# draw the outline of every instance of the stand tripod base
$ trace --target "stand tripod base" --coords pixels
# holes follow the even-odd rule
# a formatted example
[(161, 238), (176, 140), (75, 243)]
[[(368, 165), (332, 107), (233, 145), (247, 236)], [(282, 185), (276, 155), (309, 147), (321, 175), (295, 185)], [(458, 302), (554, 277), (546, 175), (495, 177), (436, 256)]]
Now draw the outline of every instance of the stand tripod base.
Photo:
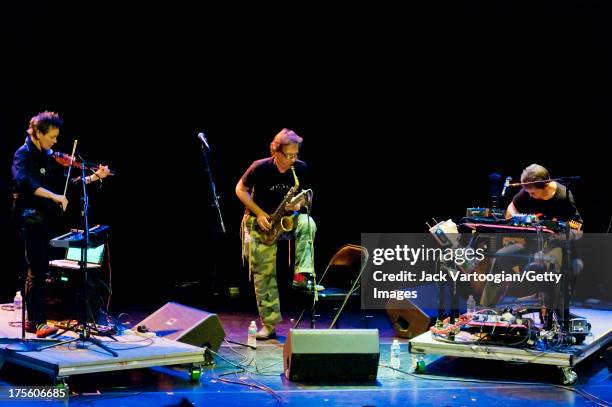
[(77, 347), (86, 348), (84, 342), (90, 342), (95, 345), (99, 347), (110, 354), (114, 357), (120, 356), (114, 351), (104, 344), (98, 339), (87, 334), (80, 333), (79, 337), (73, 338), (67, 340), (61, 341), (45, 346), (40, 347), (36, 350), (42, 350), (54, 347), (68, 344), (79, 341), (83, 342), (80, 346), (77, 343)]
[[(84, 331), (83, 325), (76, 322), (72, 325), (66, 321), (65, 323), (59, 323), (53, 324), (61, 330), (56, 333), (50, 337), (57, 338), (61, 336), (66, 332), (71, 331), (80, 334)], [(118, 340), (112, 335), (117, 332), (114, 330), (104, 331), (100, 331), (98, 327), (94, 325), (88, 323), (87, 328), (90, 334), (96, 336), (104, 336), (109, 338), (117, 342)]]

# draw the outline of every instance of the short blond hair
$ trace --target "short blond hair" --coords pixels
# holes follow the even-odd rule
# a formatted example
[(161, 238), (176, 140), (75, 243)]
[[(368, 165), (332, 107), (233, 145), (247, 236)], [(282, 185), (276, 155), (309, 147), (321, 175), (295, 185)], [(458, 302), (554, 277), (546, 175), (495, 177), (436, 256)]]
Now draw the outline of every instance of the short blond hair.
[(292, 130), (285, 128), (283, 128), (280, 132), (276, 134), (273, 140), (270, 145), (270, 151), (272, 156), (274, 153), (281, 150), (283, 145), (296, 144), (300, 146), (303, 141), (303, 138), (299, 136)]

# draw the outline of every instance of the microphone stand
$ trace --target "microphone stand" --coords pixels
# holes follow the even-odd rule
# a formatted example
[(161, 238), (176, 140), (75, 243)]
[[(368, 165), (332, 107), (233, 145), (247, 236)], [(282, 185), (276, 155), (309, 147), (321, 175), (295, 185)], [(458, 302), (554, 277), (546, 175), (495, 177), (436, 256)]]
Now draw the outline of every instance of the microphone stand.
[(572, 256), (570, 225), (567, 222), (565, 229), (565, 239), (563, 247), (562, 263), (563, 285), (562, 283), (563, 297), (563, 332), (570, 332), (569, 320), (570, 322), (570, 298), (572, 289), (571, 284), (572, 262), (571, 256)]
[[(561, 271), (562, 275), (561, 296), (561, 307), (557, 307), (557, 316), (562, 320), (562, 331), (566, 333), (570, 333), (570, 321), (571, 317), (570, 308), (571, 297), (573, 289), (571, 275), (573, 271), (573, 261), (572, 257), (573, 253), (572, 244), (572, 237), (570, 223), (569, 221), (565, 223), (565, 227), (563, 231), (564, 235), (562, 250), (562, 256)], [(577, 176), (569, 176), (565, 177), (560, 177), (553, 179), (556, 181), (563, 181), (568, 184), (581, 178)]]
[(77, 337), (62, 341), (38, 348), (39, 351), (49, 348), (63, 345), (78, 341), (85, 342), (90, 342), (96, 345), (110, 354), (114, 357), (118, 357), (117, 353), (104, 344), (98, 339), (91, 335), (91, 330), (88, 324), (87, 317), (89, 308), (88, 291), (87, 251), (90, 245), (89, 226), (88, 212), (89, 206), (89, 200), (86, 188), (86, 169), (84, 164), (82, 168), (81, 180), (83, 197), (83, 220), (84, 224), (83, 241), (79, 242), (81, 251), (80, 272), (83, 277), (82, 302), (82, 307), (79, 318), (79, 322), (76, 326), (82, 325), (82, 330)]
[(544, 182), (557, 181), (568, 183), (568, 184), (572, 182), (580, 180), (580, 176), (567, 176), (563, 177), (560, 177), (542, 180), (533, 181), (525, 182), (512, 183), (507, 186), (510, 187), (522, 187), (528, 185), (536, 184)]
[[(572, 286), (572, 280), (571, 275), (573, 271), (573, 261), (572, 257), (573, 253), (571, 237), (571, 231), (570, 222), (568, 221), (565, 225), (565, 239), (563, 243), (562, 266), (561, 268), (563, 277), (562, 291), (563, 299), (563, 332), (570, 332), (570, 306), (571, 296), (574, 289)], [(581, 178), (577, 176), (560, 177), (560, 180), (564, 181), (568, 184)]]
[(208, 156), (210, 149), (203, 144), (202, 147), (203, 159), (205, 170), (208, 176), (209, 183), (211, 190), (213, 201), (213, 206), (216, 208), (218, 216), (221, 229), (224, 235), (226, 233), (226, 229), (224, 223), (222, 213), (220, 207), (219, 200), (219, 196), (217, 195), (215, 182), (214, 182)]
[[(202, 159), (204, 166), (204, 170), (207, 175), (208, 180), (213, 202), (212, 205), (216, 209), (221, 235), (219, 236), (219, 228), (213, 228), (211, 235), (213, 241), (218, 242), (220, 241), (219, 237), (225, 236), (226, 230), (221, 210), (219, 197), (217, 193), (216, 186), (214, 181), (210, 164), (209, 155), (211, 150), (209, 144), (207, 143), (204, 134), (200, 133), (200, 139), (202, 142)], [(210, 292), (213, 296), (217, 294), (218, 260), (219, 250), (213, 250), (212, 275), (211, 282), (213, 283), (209, 285)]]

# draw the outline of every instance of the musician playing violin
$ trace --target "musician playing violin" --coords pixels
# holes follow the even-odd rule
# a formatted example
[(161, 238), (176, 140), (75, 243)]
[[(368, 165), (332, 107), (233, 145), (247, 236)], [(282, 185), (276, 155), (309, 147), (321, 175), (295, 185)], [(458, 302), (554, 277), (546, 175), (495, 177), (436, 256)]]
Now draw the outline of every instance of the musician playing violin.
[[(57, 214), (66, 210), (68, 203), (65, 193), (60, 193), (64, 188), (63, 166), (56, 161), (51, 149), (56, 143), (64, 122), (56, 112), (45, 111), (34, 116), (30, 121), (25, 142), (15, 153), (12, 165), (13, 189), (13, 217), (18, 228), (25, 251), (25, 258), (28, 272), (25, 287), (25, 301), (28, 313), (26, 324), (26, 331), (37, 334), (37, 337), (45, 337), (55, 332), (58, 328), (48, 326), (45, 305), (45, 281), (49, 260), (49, 240), (53, 237), (58, 220)], [(99, 166), (96, 172), (87, 177), (87, 183), (103, 179), (110, 173), (107, 166)]]
[[(582, 219), (578, 211), (572, 194), (569, 188), (550, 178), (549, 171), (543, 166), (536, 164), (531, 164), (522, 171), (520, 184), (522, 188), (513, 198), (506, 211), (506, 219), (518, 214), (537, 214), (538, 218), (553, 221), (567, 222), (572, 225), (582, 225)], [(496, 251), (501, 254), (511, 257), (502, 258), (493, 260), (490, 272), (498, 272), (502, 270), (509, 272), (517, 262), (510, 256), (520, 254), (532, 254), (528, 247), (522, 243), (515, 243)], [(481, 297), (481, 305), (488, 307), (494, 306), (503, 297), (506, 287), (500, 284), (487, 283)], [(559, 242), (548, 245), (544, 252), (534, 255), (535, 262), (526, 266), (533, 268), (542, 267), (542, 260), (547, 254), (549, 259), (553, 259), (558, 271), (561, 265), (561, 251)], [(572, 272), (574, 278), (583, 268), (581, 259), (573, 258), (572, 263)], [(570, 230), (573, 238), (579, 238), (582, 232), (578, 230)]]

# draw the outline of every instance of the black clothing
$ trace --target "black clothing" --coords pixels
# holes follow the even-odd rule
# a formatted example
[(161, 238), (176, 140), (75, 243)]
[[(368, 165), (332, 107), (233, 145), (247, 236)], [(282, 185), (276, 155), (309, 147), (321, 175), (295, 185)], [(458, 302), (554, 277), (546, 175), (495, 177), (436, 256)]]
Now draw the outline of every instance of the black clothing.
[[(581, 217), (576, 207), (571, 191), (563, 185), (557, 183), (557, 188), (553, 197), (548, 200), (534, 199), (523, 189), (515, 195), (512, 202), (517, 211), (524, 214), (537, 214), (544, 219), (549, 220), (565, 221), (574, 220), (582, 223)], [(498, 250), (497, 253), (504, 256), (495, 259), (490, 273), (509, 272), (517, 263), (516, 255), (535, 255), (538, 251), (540, 242), (536, 239), (526, 239), (526, 243), (517, 243), (509, 245)], [(481, 305), (493, 308), (504, 295), (509, 283), (496, 284), (489, 281), (485, 285), (481, 298)], [(545, 305), (549, 306), (560, 287), (549, 283), (543, 283), (538, 286), (534, 285), (529, 286), (544, 294)], [(542, 272), (553, 265), (558, 267), (563, 265), (557, 263), (545, 265), (542, 261), (536, 261), (535, 256), (529, 264), (521, 265), (524, 269)], [(563, 243), (561, 240), (549, 240), (543, 254), (550, 254), (555, 248), (562, 247)], [(571, 261), (570, 266), (575, 277), (582, 267), (577, 258), (570, 258), (563, 261)]]
[(62, 211), (58, 204), (47, 198), (38, 197), (33, 194), (37, 188), (41, 187), (56, 193), (62, 190), (62, 179), (64, 168), (53, 159), (49, 150), (39, 150), (28, 136), (25, 143), (15, 153), (12, 168), (14, 204), (14, 215), (17, 223), (39, 224), (44, 221), (55, 222)]
[(12, 166), (13, 186), (13, 218), (19, 230), (25, 251), (25, 259), (28, 270), (25, 288), (25, 301), (28, 314), (28, 321), (34, 326), (47, 322), (45, 306), (46, 294), (46, 276), (48, 268), (50, 248), (49, 241), (55, 234), (55, 226), (62, 211), (61, 207), (50, 199), (35, 196), (34, 193), (37, 188), (41, 187), (56, 193), (61, 190), (63, 167), (54, 160), (49, 151), (39, 150), (28, 136), (25, 143), (15, 153)]
[(548, 200), (541, 200), (532, 198), (524, 189), (517, 193), (513, 199), (513, 203), (518, 212), (526, 214), (536, 214), (541, 213), (546, 219), (563, 221), (574, 220), (582, 223), (582, 219), (576, 207), (572, 193), (568, 188), (561, 184), (557, 183), (557, 189), (554, 196)]
[[(295, 184), (293, 175), (290, 169), (283, 173), (280, 172), (274, 163), (273, 157), (254, 161), (241, 178), (242, 182), (247, 188), (252, 189), (252, 199), (260, 208), (270, 215), (276, 210), (288, 192)], [(304, 162), (298, 160), (294, 164), (294, 169), (300, 185), (296, 194), (303, 189), (308, 189), (307, 166)]]

